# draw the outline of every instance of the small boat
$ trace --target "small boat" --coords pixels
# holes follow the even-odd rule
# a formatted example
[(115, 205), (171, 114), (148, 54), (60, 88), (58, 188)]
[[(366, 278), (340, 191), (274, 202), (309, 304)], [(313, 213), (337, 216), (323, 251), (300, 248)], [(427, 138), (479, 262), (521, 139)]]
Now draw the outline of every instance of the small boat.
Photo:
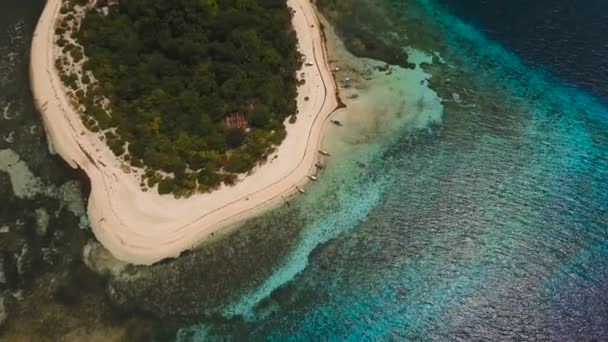
[(318, 152), (323, 155), (326, 156), (330, 156), (330, 153), (328, 151), (324, 150), (319, 150)]
[(324, 169), (325, 167), (324, 165), (318, 162), (314, 164), (316, 165), (315, 166), (319, 169)]
[(358, 98), (359, 95), (357, 94), (351, 94), (346, 97), (349, 99), (354, 99)]
[(312, 175), (308, 175), (308, 178), (313, 181), (317, 181), (318, 179), (316, 176)]
[(306, 64), (304, 65), (308, 66), (312, 66), (315, 64), (313, 63), (308, 61), (304, 63)]
[(297, 186), (295, 186), (298, 191), (302, 194), (305, 194), (305, 190), (300, 187), (296, 185)]
[(340, 67), (334, 67), (333, 70), (335, 72), (337, 72), (341, 70)]
[(330, 118), (330, 122), (335, 125), (338, 126), (343, 126), (341, 122), (337, 120), (331, 119)]

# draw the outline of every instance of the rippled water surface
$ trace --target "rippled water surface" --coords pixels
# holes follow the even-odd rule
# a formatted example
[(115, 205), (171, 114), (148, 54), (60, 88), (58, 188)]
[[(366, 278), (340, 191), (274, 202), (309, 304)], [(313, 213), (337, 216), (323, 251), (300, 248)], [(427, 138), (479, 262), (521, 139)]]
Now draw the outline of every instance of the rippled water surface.
[(608, 68), (604, 62), (605, 57), (608, 53), (608, 46), (604, 33), (608, 31), (608, 3), (602, 0), (590, 0), (583, 3), (571, 1), (538, 0), (533, 2), (522, 0), (505, 1), (497, 0), (445, 0), (446, 4), (460, 16), (473, 24), (490, 37), (502, 42), (522, 56), (526, 62), (537, 67), (547, 68), (559, 75), (562, 80), (585, 88), (606, 100), (608, 96), (608, 91), (605, 85), (608, 74)]
[[(381, 195), (362, 221), (312, 252), (307, 267), (267, 301), (257, 315), (236, 328), (232, 325), (195, 327), (183, 339), (201, 339), (217, 334), (275, 340), (547, 340), (603, 340), (608, 338), (608, 263), (605, 256), (608, 249), (608, 112), (604, 104), (581, 88), (572, 87), (549, 72), (561, 63), (541, 65), (546, 59), (577, 58), (577, 50), (568, 50), (569, 25), (557, 27), (549, 41), (560, 46), (542, 52), (547, 54), (531, 61), (523, 59), (496, 41), (478, 31), (483, 18), (475, 19), (463, 2), (457, 13), (467, 12), (466, 22), (454, 15), (453, 7), (425, 0), (377, 3), (351, 2), (365, 9), (332, 17), (345, 41), (364, 38), (360, 25), (379, 25), (382, 38), (394, 45), (401, 44), (440, 54), (441, 60), (428, 67), (431, 85), (444, 99), (443, 122), (427, 130), (405, 131), (378, 154), (364, 177), (384, 180)], [(567, 70), (564, 75), (583, 73), (594, 78), (590, 91), (607, 82), (583, 65), (577, 70)], [(546, 2), (545, 12), (557, 11), (567, 24), (570, 12)], [(370, 14), (387, 14), (392, 23), (379, 23)], [(357, 199), (363, 203), (376, 192), (370, 188)], [(571, 13), (578, 20), (587, 13)], [(328, 2), (326, 14), (332, 12), (332, 2)], [(538, 52), (525, 50), (524, 56)]]

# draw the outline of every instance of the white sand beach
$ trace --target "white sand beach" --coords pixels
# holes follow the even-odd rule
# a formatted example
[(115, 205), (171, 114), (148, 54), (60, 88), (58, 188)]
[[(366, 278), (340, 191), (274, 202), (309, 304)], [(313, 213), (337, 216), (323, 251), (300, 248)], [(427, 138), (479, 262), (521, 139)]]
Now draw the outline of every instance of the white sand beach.
[(154, 188), (146, 193), (140, 188), (140, 179), (136, 174), (123, 171), (122, 163), (96, 135), (85, 128), (77, 112), (72, 110), (54, 65), (57, 51), (54, 30), (62, 0), (48, 0), (35, 32), (32, 43), (30, 73), (32, 92), (43, 119), (51, 150), (58, 154), (72, 167), (82, 169), (90, 179), (91, 191), (88, 203), (88, 216), (95, 236), (116, 258), (135, 264), (151, 264), (166, 258), (176, 257), (183, 251), (193, 248), (212, 233), (230, 224), (253, 216), (264, 210), (283, 203), (284, 198), (297, 192), (296, 186), (304, 187), (308, 180), (308, 176), (316, 171), (315, 164), (318, 159), (324, 130), (330, 116), (338, 106), (335, 82), (330, 70), (323, 36), (314, 5), (308, 0), (286, 0), (294, 12), (293, 22), (299, 41), (300, 50), (313, 65), (302, 67), (307, 82), (298, 88), (298, 115), (295, 124), (286, 123), (287, 137), (265, 164), (260, 166), (232, 187), (224, 186), (211, 193), (194, 195), (186, 199), (176, 199), (170, 195), (159, 196)]

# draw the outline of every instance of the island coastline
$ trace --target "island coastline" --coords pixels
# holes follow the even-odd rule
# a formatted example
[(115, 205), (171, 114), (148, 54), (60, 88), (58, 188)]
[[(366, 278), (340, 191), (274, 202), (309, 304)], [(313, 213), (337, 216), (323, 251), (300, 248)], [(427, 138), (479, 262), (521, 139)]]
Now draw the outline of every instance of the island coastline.
[(337, 95), (337, 87), (329, 66), (324, 35), (314, 4), (306, 0), (287, 0), (288, 6), (294, 10), (292, 22), (298, 37), (300, 51), (313, 65), (300, 70), (306, 73), (306, 83), (298, 87), (298, 120), (292, 124), (286, 123), (287, 137), (264, 165), (257, 166), (250, 175), (241, 178), (235, 186), (226, 186), (207, 194), (196, 194), (188, 198), (176, 199), (171, 196), (159, 195), (154, 191), (143, 192), (136, 173), (125, 172), (120, 162), (98, 136), (85, 128), (78, 113), (73, 110), (54, 65), (56, 49), (54, 30), (62, 0), (48, 0), (38, 23), (32, 43), (30, 71), (31, 86), (36, 106), (41, 114), (51, 151), (57, 153), (72, 167), (83, 170), (91, 184), (88, 206), (90, 224), (96, 237), (116, 258), (135, 264), (151, 264), (167, 258), (176, 257), (182, 252), (197, 246), (204, 239), (224, 227), (253, 216), (282, 203), (288, 197), (298, 192), (309, 180), (308, 176), (315, 173), (325, 127), (332, 113), (342, 105)]

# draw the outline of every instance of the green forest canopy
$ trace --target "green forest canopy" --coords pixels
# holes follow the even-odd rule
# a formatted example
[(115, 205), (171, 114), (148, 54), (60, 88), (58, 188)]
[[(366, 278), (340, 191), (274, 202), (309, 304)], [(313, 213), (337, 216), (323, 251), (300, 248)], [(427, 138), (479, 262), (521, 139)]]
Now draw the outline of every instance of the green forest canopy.
[[(123, 155), (135, 166), (145, 166), (149, 186), (159, 182), (159, 192), (186, 195), (215, 188), (224, 182), (232, 185), (238, 173), (246, 172), (267, 156), (275, 144), (279, 144), (285, 137), (284, 119), (296, 114), (297, 72), (301, 65), (301, 57), (297, 49), (297, 38), (291, 24), (291, 11), (282, 0), (121, 0), (111, 6), (107, 17), (94, 7), (88, 11), (76, 36), (89, 60), (83, 66), (85, 71), (90, 70), (98, 82), (85, 94), (79, 93), (79, 99), (86, 107), (84, 122), (96, 129), (116, 128), (115, 133), (106, 130), (107, 143), (117, 156)], [(225, 116), (236, 112), (244, 113), (250, 129), (230, 128), (223, 124)], [(109, 99), (111, 116), (106, 115), (98, 94)], [(158, 171), (173, 173), (174, 177), (163, 177)], [(123, 148), (128, 141), (128, 152)]]

